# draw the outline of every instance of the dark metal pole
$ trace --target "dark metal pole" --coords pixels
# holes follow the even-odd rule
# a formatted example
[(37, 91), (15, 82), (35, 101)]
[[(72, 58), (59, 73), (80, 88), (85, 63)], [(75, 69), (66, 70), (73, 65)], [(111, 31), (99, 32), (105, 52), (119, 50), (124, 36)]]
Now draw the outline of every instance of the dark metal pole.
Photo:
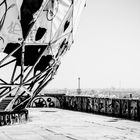
[(78, 89), (80, 89), (80, 76), (78, 79)]
[(78, 77), (78, 86), (77, 93), (80, 94), (81, 94), (80, 83), (80, 77)]

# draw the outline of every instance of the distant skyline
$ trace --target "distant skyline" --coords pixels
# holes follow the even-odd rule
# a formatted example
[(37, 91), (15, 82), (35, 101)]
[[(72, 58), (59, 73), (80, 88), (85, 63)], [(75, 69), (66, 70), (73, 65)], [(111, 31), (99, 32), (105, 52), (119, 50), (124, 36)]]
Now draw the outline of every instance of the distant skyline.
[(57, 74), (54, 79), (46, 88), (78, 88), (78, 77), (82, 78), (81, 79), (81, 88), (107, 88), (111, 87), (132, 88), (140, 88), (140, 68), (139, 64), (140, 58), (140, 1), (138, 0), (88, 0), (87, 5), (82, 14), (74, 45), (71, 48), (67, 53), (62, 59), (62, 64), (61, 64)]

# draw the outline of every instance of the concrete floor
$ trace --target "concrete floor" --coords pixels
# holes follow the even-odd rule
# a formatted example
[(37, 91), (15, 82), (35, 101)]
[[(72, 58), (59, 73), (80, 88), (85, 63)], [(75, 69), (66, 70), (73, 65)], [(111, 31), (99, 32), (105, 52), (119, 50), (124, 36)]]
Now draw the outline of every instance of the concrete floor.
[(64, 110), (53, 108), (36, 108), (32, 109), (29, 109), (29, 121), (21, 124), (17, 124), (9, 126), (4, 126), (0, 127), (0, 140), (140, 140), (140, 122), (125, 120), (122, 119), (103, 116), (98, 115), (72, 111)]

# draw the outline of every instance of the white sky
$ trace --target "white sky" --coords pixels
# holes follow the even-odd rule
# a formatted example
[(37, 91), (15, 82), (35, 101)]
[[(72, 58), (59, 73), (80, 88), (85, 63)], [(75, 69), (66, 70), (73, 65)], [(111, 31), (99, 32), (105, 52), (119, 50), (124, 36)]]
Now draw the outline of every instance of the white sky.
[(74, 46), (72, 46), (70, 50), (64, 57), (57, 74), (54, 80), (45, 88), (77, 88), (77, 82), (78, 77), (81, 77), (81, 88), (105, 88), (112, 87), (133, 88), (140, 88), (140, 68), (139, 64), (140, 58), (140, 0), (88, 0), (87, 5), (81, 16), (81, 20), (75, 41)]
[[(77, 88), (78, 84), (78, 77), (82, 78), (81, 79), (81, 88), (107, 88), (111, 87), (134, 88), (140, 88), (140, 63), (139, 65), (140, 57), (140, 0), (87, 0), (87, 5), (83, 12), (81, 16), (80, 24), (75, 39), (75, 43), (62, 59), (62, 63), (59, 68), (57, 74), (54, 78), (54, 80), (50, 82), (46, 89), (53, 88)], [(0, 71), (1, 75), (4, 73)]]

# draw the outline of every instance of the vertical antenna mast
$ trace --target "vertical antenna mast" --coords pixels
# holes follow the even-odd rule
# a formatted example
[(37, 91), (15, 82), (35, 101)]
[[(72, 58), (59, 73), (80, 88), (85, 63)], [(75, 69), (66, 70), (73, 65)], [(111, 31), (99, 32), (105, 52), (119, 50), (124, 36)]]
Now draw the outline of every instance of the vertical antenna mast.
[(77, 92), (80, 96), (81, 93), (80, 84), (80, 77), (78, 77), (78, 87)]

